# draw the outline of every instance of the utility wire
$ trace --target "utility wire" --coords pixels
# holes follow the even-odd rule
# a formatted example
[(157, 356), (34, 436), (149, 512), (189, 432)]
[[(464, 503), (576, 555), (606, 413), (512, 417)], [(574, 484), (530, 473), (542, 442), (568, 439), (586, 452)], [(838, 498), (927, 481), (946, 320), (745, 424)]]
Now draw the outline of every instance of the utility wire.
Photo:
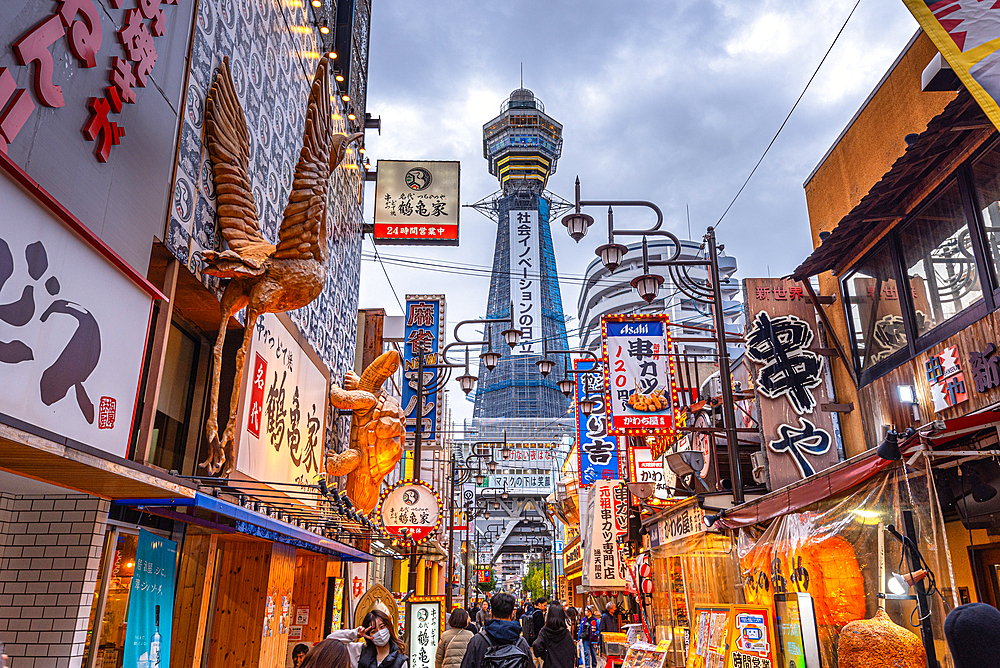
[(728, 213), (749, 182), (780, 134), (816, 76), (846, 27), (850, 19), (859, 5), (861, 0), (857, 0), (837, 34), (802, 91), (763, 153), (734, 197), (716, 223), (715, 228), (719, 225)]
[(390, 288), (392, 291), (395, 299), (403, 315), (406, 315), (406, 310), (402, 304), (389, 276), (384, 264), (381, 259), (378, 253), (377, 247), (372, 239), (372, 243), (374, 251), (374, 255), (380, 264), (389, 284)]

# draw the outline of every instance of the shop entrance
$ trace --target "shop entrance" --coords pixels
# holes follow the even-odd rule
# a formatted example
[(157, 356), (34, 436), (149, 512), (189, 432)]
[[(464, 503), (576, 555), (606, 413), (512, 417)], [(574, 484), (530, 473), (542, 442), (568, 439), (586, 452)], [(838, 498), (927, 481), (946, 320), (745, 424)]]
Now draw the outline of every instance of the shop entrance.
[(996, 607), (1000, 607), (1000, 543), (981, 547), (970, 547), (970, 561), (975, 565), (974, 569), (977, 594), (980, 601), (988, 603)]

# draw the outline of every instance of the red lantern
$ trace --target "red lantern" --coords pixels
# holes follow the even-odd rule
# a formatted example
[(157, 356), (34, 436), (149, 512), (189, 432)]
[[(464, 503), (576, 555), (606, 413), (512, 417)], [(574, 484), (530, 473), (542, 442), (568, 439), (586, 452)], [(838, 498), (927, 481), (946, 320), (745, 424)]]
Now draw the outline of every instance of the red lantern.
[(641, 583), (642, 593), (647, 594), (652, 594), (654, 589), (653, 579), (644, 578)]
[(647, 558), (644, 557), (639, 566), (639, 573), (640, 577), (645, 578), (652, 578), (652, 570)]

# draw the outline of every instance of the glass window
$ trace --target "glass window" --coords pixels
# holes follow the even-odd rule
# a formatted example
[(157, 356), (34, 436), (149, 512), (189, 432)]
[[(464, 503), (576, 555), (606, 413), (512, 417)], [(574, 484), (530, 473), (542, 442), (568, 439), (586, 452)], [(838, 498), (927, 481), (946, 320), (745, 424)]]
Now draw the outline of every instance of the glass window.
[[(82, 665), (95, 668), (122, 668), (123, 664), (128, 604), (136, 557), (138, 536), (120, 531), (116, 531), (113, 559), (103, 611), (98, 611), (96, 605), (92, 606), (92, 614), (89, 625), (87, 651)], [(102, 613), (102, 622), (100, 628), (100, 637), (95, 645), (92, 637), (95, 627), (95, 616)], [(105, 559), (111, 554), (106, 548), (102, 556), (101, 575), (106, 571)], [(90, 648), (95, 648), (94, 663), (90, 663)], [(99, 580), (96, 591), (100, 592), (105, 583)]]
[(196, 422), (199, 415), (191, 416), (196, 387), (198, 362), (198, 342), (172, 323), (170, 330), (154, 425), (149, 461), (158, 466), (168, 470), (177, 470), (184, 474), (193, 471), (194, 447), (185, 461), (189, 431), (193, 417)]
[(852, 323), (855, 355), (862, 370), (867, 369), (907, 345), (907, 340), (892, 259), (888, 246), (884, 246), (864, 259), (853, 273), (844, 280), (844, 292), (846, 296)]
[(996, 274), (1000, 276), (1000, 144), (981, 157), (972, 168), (974, 188), (976, 192), (986, 233), (989, 259), (992, 263)]
[(982, 298), (982, 290), (973, 250), (970, 233), (964, 214), (957, 182), (953, 182), (935, 201), (923, 209), (900, 230), (899, 236), (915, 309), (916, 334), (919, 336), (936, 327)]

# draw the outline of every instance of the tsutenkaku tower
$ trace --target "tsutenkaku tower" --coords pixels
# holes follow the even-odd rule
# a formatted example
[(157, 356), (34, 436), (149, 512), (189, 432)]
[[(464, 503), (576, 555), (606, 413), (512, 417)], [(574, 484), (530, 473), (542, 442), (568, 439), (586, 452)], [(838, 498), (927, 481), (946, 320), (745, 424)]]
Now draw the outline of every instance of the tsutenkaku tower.
[(489, 332), (493, 350), (503, 354), (501, 361), (492, 372), (480, 365), (473, 418), (566, 418), (569, 402), (555, 384), (564, 374), (563, 355), (549, 355), (558, 364), (548, 377), (542, 377), (535, 363), (542, 355), (543, 337), (549, 349), (564, 351), (567, 347), (566, 329), (551, 234), (549, 226), (554, 197), (545, 190), (548, 177), (555, 172), (562, 147), (562, 125), (546, 114), (543, 105), (530, 90), (522, 88), (514, 91), (502, 105), (500, 115), (484, 125), (484, 157), (488, 160), (490, 173), (498, 178), (501, 188), (484, 211), (498, 222), (487, 314), (489, 318), (508, 317), (514, 309), (516, 327), (523, 330), (522, 342), (512, 352), (500, 335), (505, 326), (493, 326)]

